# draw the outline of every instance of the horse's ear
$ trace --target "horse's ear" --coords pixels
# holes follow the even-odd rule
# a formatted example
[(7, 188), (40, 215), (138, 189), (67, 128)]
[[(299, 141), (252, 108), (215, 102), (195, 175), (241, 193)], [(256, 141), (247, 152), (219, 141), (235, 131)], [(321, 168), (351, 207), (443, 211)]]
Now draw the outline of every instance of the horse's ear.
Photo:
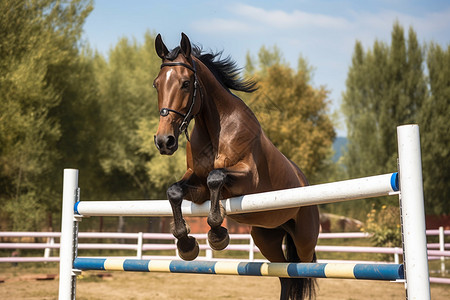
[(191, 55), (191, 44), (189, 38), (183, 33), (181, 33), (182, 37), (180, 44), (180, 47), (182, 52), (186, 58), (189, 58)]
[(165, 57), (169, 52), (167, 48), (164, 43), (163, 44), (162, 38), (160, 34), (158, 34), (155, 40), (155, 49), (158, 56), (162, 59), (166, 58)]

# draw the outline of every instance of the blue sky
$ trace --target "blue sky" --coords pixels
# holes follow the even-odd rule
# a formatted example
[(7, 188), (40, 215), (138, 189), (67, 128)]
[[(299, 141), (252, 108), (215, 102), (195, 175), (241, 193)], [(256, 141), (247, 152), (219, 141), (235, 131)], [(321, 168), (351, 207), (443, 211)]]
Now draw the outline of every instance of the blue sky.
[[(446, 47), (450, 42), (450, 1), (362, 0), (333, 1), (329, 0), (307, 1), (302, 0), (260, 1), (208, 1), (204, 0), (194, 1), (179, 0), (155, 1), (133, 0), (129, 1), (107, 0), (96, 0), (94, 10), (88, 18), (84, 28), (84, 39), (95, 49), (106, 55), (121, 37), (135, 38), (138, 42), (143, 40), (144, 33), (148, 30), (155, 33), (161, 33), (167, 46), (173, 48), (179, 44), (181, 32), (186, 33), (192, 42), (203, 46), (205, 50), (222, 51), (237, 61), (240, 66), (245, 66), (245, 56), (249, 52), (255, 57), (262, 45), (279, 47), (285, 59), (292, 67), (296, 67), (301, 54), (315, 69), (313, 81), (315, 86), (325, 86), (330, 90), (331, 112), (339, 109), (355, 41), (360, 40), (366, 48), (371, 47), (376, 39), (389, 42), (393, 23), (397, 20), (407, 30), (411, 25), (416, 32), (420, 42), (434, 41)], [(337, 129), (339, 136), (346, 135), (342, 119)]]

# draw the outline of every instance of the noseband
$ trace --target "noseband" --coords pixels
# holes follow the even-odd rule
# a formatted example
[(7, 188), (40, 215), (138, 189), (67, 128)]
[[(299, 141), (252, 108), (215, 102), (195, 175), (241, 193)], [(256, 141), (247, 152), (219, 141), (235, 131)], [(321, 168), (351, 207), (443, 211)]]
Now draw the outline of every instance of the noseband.
[(193, 65), (192, 68), (190, 65), (180, 62), (175, 62), (165, 63), (161, 64), (161, 68), (168, 66), (168, 67), (175, 66), (182, 66), (190, 70), (194, 73), (194, 89), (191, 103), (187, 113), (185, 114), (175, 110), (168, 108), (162, 108), (160, 111), (160, 116), (164, 117), (168, 116), (170, 112), (175, 113), (183, 117), (183, 121), (179, 127), (179, 132), (184, 132), (188, 141), (189, 141), (188, 127), (190, 122), (196, 115), (192, 115), (192, 111), (195, 104), (197, 92), (198, 84), (198, 79), (197, 77), (195, 61), (192, 61)]

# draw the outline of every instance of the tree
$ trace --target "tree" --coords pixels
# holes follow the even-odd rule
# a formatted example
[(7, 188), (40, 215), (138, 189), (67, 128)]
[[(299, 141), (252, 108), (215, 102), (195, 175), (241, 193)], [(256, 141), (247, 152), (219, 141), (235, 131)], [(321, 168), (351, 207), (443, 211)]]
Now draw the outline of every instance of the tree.
[(11, 228), (27, 230), (38, 227), (42, 221), (46, 211), (51, 211), (54, 206), (52, 197), (55, 192), (53, 188), (55, 164), (62, 157), (57, 145), (61, 135), (61, 127), (57, 116), (51, 112), (64, 101), (64, 91), (66, 87), (63, 78), (69, 75), (67, 70), (77, 62), (78, 44), (83, 22), (92, 8), (90, 2), (76, 0), (68, 2), (52, 1), (5, 1), (0, 1), (0, 146), (0, 199), (2, 210), (0, 214), (12, 223)]
[(356, 43), (353, 57), (346, 84), (346, 90), (343, 94), (343, 111), (346, 118), (348, 133), (348, 150), (345, 156), (345, 163), (350, 177), (358, 177), (384, 173), (388, 170), (395, 170), (397, 154), (396, 147), (396, 126), (413, 122), (417, 122), (417, 113), (426, 94), (426, 85), (422, 65), (422, 50), (418, 44), (414, 31), (410, 28), (407, 47), (402, 27), (396, 23), (393, 29), (391, 46), (375, 40), (374, 46), (365, 53), (360, 42)]
[[(396, 126), (404, 124), (417, 123), (421, 126), (425, 200), (427, 213), (443, 213), (448, 212), (447, 198), (449, 194), (447, 184), (449, 176), (446, 168), (442, 168), (449, 159), (448, 149), (449, 143), (448, 135), (449, 99), (448, 85), (449, 87), (449, 58), (439, 46), (431, 44), (428, 54), (427, 62), (429, 74), (428, 83), (424, 70), (425, 49), (418, 43), (416, 34), (412, 28), (409, 29), (407, 41), (405, 40), (403, 28), (396, 22), (393, 27), (391, 46), (376, 41), (373, 47), (365, 52), (359, 42), (356, 43), (352, 62), (347, 78), (346, 89), (343, 95), (343, 111), (346, 117), (348, 132), (348, 152), (344, 155), (349, 177), (358, 177), (383, 173), (396, 170), (397, 147)], [(378, 206), (384, 202), (379, 199)], [(371, 208), (366, 206), (366, 212)]]
[(448, 214), (450, 211), (450, 188), (448, 183), (450, 182), (450, 172), (448, 166), (450, 166), (450, 127), (448, 123), (450, 119), (450, 45), (446, 49), (432, 42), (429, 47), (427, 58), (427, 65), (429, 76), (430, 97), (427, 97), (422, 107), (420, 117), (421, 135), (422, 157), (424, 187), (424, 191), (426, 202), (426, 208), (428, 213), (442, 214)]
[(256, 79), (259, 89), (254, 93), (244, 97), (257, 116), (265, 132), (277, 148), (287, 157), (293, 161), (303, 170), (310, 181), (318, 181), (324, 178), (322, 174), (331, 155), (333, 141), (335, 137), (335, 132), (330, 118), (328, 114), (328, 92), (324, 87), (314, 88), (310, 82), (312, 69), (303, 58), (299, 59), (297, 71), (289, 67), (284, 61), (278, 48), (274, 47), (272, 50), (262, 47), (258, 55), (259, 69), (254, 68), (255, 64), (248, 55), (247, 59), (248, 73)]
[(158, 119), (156, 91), (152, 87), (151, 83), (159, 71), (160, 60), (156, 55), (154, 49), (154, 35), (146, 32), (144, 44), (140, 45), (136, 42), (123, 37), (109, 53), (108, 61), (99, 54), (96, 58), (96, 74), (99, 86), (101, 113), (105, 118), (104, 131), (104, 136), (101, 141), (100, 162), (105, 173), (109, 175), (111, 196), (116, 198), (131, 197), (147, 198), (155, 196), (155, 190), (147, 168), (147, 164), (154, 154), (143, 149), (148, 149), (148, 145), (153, 145), (153, 135), (143, 135), (142, 126), (148, 131), (147, 123)]

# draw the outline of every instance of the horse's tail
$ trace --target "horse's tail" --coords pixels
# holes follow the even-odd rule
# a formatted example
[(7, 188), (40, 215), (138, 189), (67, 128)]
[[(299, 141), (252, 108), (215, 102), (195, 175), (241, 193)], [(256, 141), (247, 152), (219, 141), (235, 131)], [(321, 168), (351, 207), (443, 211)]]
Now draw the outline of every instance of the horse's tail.
[[(289, 300), (287, 299), (298, 300), (308, 299), (310, 300), (315, 298), (316, 280), (311, 278), (280, 278), (281, 287), (281, 291), (280, 300)], [(297, 250), (291, 236), (288, 234), (286, 234), (285, 242), (286, 250), (286, 258), (288, 262), (301, 262), (299, 257), (297, 253)], [(313, 262), (317, 261), (316, 260), (316, 255), (314, 254)]]

